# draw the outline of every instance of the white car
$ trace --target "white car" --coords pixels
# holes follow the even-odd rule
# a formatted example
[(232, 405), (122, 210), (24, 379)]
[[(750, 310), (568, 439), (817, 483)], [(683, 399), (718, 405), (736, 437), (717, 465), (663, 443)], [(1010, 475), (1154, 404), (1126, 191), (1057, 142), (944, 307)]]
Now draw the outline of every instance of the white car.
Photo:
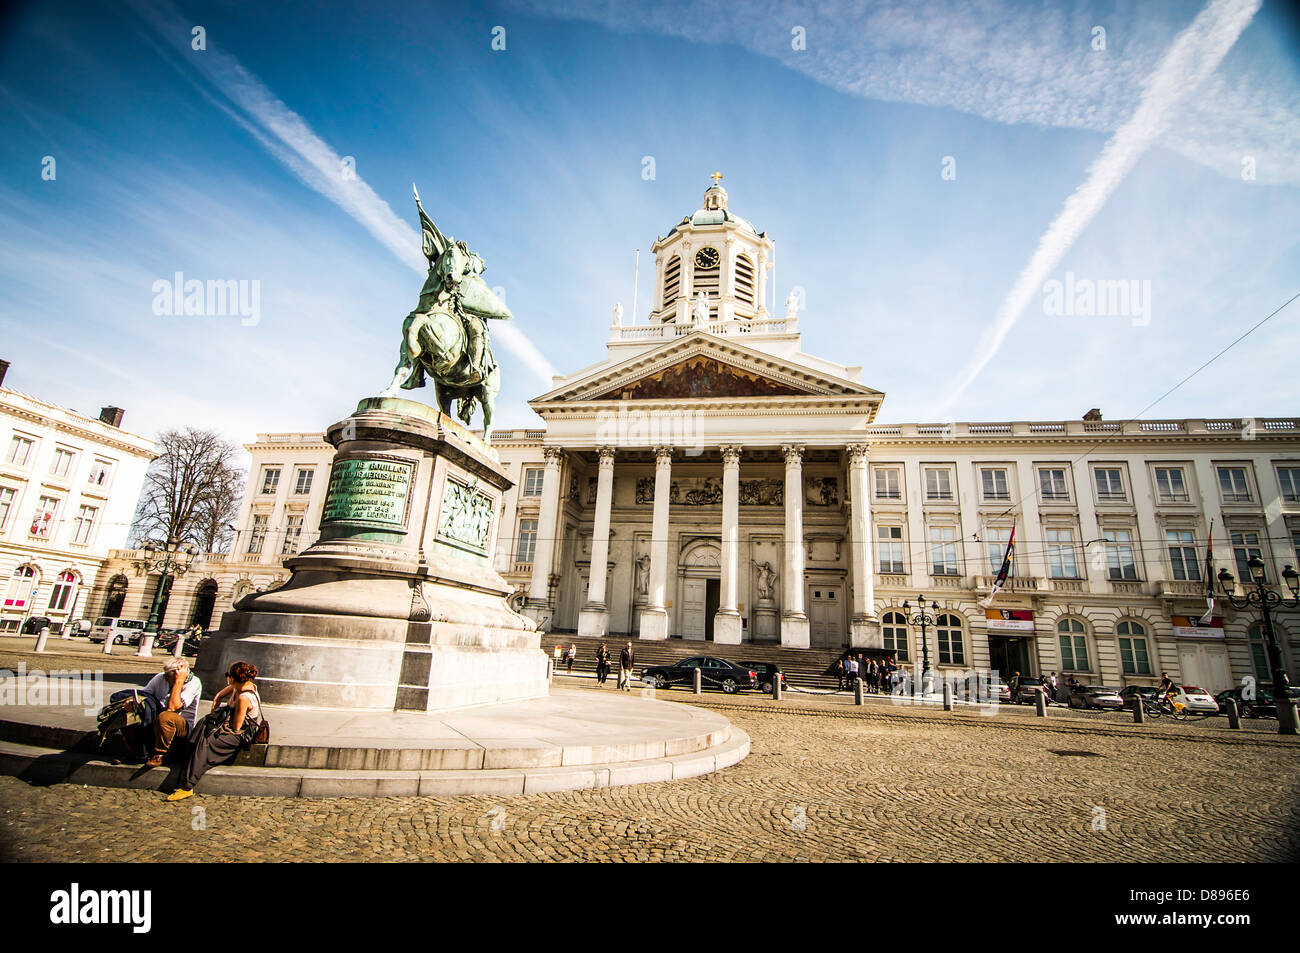
[(1212, 715), (1217, 715), (1219, 711), (1219, 705), (1213, 696), (1203, 688), (1190, 685), (1180, 685), (1173, 700), (1183, 705), (1189, 714)]

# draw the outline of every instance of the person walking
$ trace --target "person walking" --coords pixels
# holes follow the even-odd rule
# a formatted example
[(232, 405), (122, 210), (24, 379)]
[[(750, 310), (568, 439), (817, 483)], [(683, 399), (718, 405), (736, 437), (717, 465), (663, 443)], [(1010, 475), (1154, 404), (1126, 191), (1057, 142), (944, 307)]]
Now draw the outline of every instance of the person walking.
[(571, 675), (573, 670), (573, 666), (576, 660), (577, 649), (576, 648), (576, 644), (571, 643), (571, 644), (565, 655), (565, 659), (567, 667), (567, 674)]
[(630, 692), (631, 688), (632, 670), (635, 659), (635, 654), (631, 643), (629, 640), (620, 654), (620, 669), (617, 687)]
[(846, 671), (843, 658), (836, 661), (835, 672), (837, 678), (838, 690), (843, 690), (845, 687), (845, 681)]
[(601, 686), (605, 684), (610, 667), (609, 656), (609, 652), (605, 644), (601, 643), (598, 648), (596, 654), (596, 676), (597, 684)]

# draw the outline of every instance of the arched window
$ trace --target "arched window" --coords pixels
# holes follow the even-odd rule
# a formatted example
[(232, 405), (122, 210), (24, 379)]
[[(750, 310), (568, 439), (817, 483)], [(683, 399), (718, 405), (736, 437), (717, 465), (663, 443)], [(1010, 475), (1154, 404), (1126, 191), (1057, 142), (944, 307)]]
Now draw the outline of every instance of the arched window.
[(681, 268), (681, 257), (674, 255), (666, 264), (664, 270), (663, 295), (663, 307), (668, 308), (678, 296), (680, 288)]
[(735, 296), (739, 302), (752, 308), (755, 302), (755, 289), (754, 266), (752, 260), (747, 256), (743, 254), (736, 258), (734, 275), (735, 289)]
[(1134, 621), (1126, 620), (1121, 622), (1116, 626), (1123, 673), (1127, 675), (1148, 676), (1152, 674), (1147, 638), (1144, 626)]
[(936, 636), (938, 641), (939, 655), (939, 664), (965, 665), (963, 633), (961, 621), (958, 616), (951, 614), (942, 614), (937, 618)]
[(107, 591), (107, 597), (103, 615), (107, 617), (120, 618), (122, 611), (128, 587), (128, 581), (124, 575), (118, 574), (110, 580)]
[(910, 660), (909, 651), (909, 643), (906, 617), (902, 614), (897, 612), (887, 612), (882, 619), (882, 632), (884, 649), (895, 656), (896, 661), (902, 662)]
[(206, 630), (211, 627), (212, 617), (218, 591), (218, 584), (215, 579), (208, 578), (202, 581), (197, 587), (190, 622), (191, 627), (196, 624), (201, 626)]
[(59, 612), (68, 611), (75, 602), (75, 593), (79, 580), (77, 574), (70, 570), (65, 570), (59, 576), (52, 590), (50, 601), (48, 607), (50, 611)]
[(1088, 649), (1085, 624), (1077, 619), (1068, 617), (1060, 620), (1057, 625), (1061, 657), (1061, 667), (1062, 671), (1085, 672), (1090, 671)]
[(1261, 682), (1271, 682), (1272, 676), (1261, 622), (1255, 622), (1248, 628), (1248, 636), (1256, 679)]
[(34, 587), (38, 578), (38, 574), (35, 568), (29, 565), (16, 567), (12, 575), (3, 605), (5, 609), (23, 610), (27, 608)]

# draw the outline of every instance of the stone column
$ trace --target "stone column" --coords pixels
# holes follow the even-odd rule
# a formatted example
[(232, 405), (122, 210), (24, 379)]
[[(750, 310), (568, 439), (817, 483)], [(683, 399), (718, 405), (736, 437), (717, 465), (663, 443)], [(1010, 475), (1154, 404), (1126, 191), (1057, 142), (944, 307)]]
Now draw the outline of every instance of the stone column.
[(721, 644), (740, 644), (742, 640), (741, 616), (737, 608), (739, 539), (739, 465), (742, 447), (737, 446), (724, 446), (720, 448), (724, 464), (721, 541), (721, 568), (719, 607), (714, 618), (714, 642)]
[(766, 247), (760, 247), (758, 254), (758, 260), (756, 264), (756, 301), (757, 317), (762, 318), (768, 317), (767, 298), (767, 288), (768, 256)]
[(651, 562), (647, 604), (641, 614), (639, 637), (643, 639), (663, 640), (668, 637), (668, 615), (666, 605), (666, 590), (668, 569), (669, 498), (671, 489), (671, 469), (673, 449), (669, 447), (658, 447), (656, 451), (655, 497), (652, 523)]
[(676, 318), (677, 323), (689, 323), (691, 305), (693, 298), (693, 248), (689, 242), (683, 242), (680, 247), (681, 265), (679, 272), (679, 290), (677, 299)]
[(563, 450), (557, 447), (544, 448), (545, 465), (537, 534), (529, 591), (524, 612), (540, 625), (551, 613), (549, 602), (549, 578), (551, 574), (558, 519), (561, 469)]
[(804, 579), (805, 557), (802, 516), (804, 488), (802, 470), (802, 457), (805, 448), (801, 445), (785, 445), (782, 449), (786, 461), (784, 494), (785, 512), (785, 541), (784, 594), (781, 624), (781, 644), (793, 647), (808, 647), (810, 643), (809, 621), (805, 612)]
[(609, 547), (610, 517), (612, 501), (612, 485), (615, 449), (611, 447), (603, 447), (598, 449), (599, 463), (595, 519), (590, 567), (588, 597), (579, 614), (578, 633), (585, 636), (604, 637), (608, 632), (608, 607), (606, 603), (606, 582)]
[(851, 561), (853, 584), (853, 613), (850, 625), (850, 646), (855, 647), (883, 648), (883, 639), (875, 610), (873, 544), (868, 473), (868, 446), (864, 444), (852, 444), (846, 448), (849, 460), (849, 491), (851, 499), (850, 519)]

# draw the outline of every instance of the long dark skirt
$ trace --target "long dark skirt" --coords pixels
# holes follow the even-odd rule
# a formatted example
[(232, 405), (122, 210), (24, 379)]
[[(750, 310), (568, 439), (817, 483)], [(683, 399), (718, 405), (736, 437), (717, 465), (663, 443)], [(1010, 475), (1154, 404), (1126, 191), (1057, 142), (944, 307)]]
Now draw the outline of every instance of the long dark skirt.
[(201, 778), (210, 768), (231, 762), (242, 746), (242, 739), (241, 735), (199, 723), (204, 730), (197, 732), (180, 787), (187, 790), (193, 790)]

